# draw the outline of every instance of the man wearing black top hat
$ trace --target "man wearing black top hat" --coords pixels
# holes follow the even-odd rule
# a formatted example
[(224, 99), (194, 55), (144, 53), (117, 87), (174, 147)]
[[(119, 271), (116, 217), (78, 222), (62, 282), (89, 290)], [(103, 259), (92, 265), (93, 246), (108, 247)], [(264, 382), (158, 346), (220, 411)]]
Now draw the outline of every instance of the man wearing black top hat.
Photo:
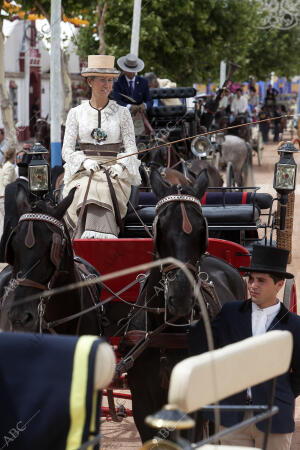
[(152, 100), (147, 79), (136, 74), (144, 69), (144, 62), (133, 54), (127, 54), (126, 56), (120, 57), (117, 61), (118, 66), (122, 71), (122, 73), (115, 82), (113, 88), (113, 96), (117, 103), (123, 106), (127, 106), (131, 111), (139, 107), (144, 110), (149, 109), (152, 105)]
[[(278, 300), (277, 295), (283, 286), (285, 278), (293, 278), (293, 274), (286, 272), (289, 251), (273, 247), (254, 246), (250, 268), (240, 267), (240, 271), (245, 271), (249, 274), (248, 287), (250, 298), (246, 301), (235, 301), (224, 304), (221, 311), (212, 323), (215, 348), (219, 348), (272, 330), (286, 330), (292, 332), (294, 345), (291, 363), (291, 371), (277, 378), (275, 397), (275, 403), (279, 408), (279, 412), (272, 418), (272, 425), (267, 450), (289, 450), (295, 425), (293, 415), (295, 398), (300, 394), (300, 317), (288, 311), (284, 305)], [(267, 422), (263, 421), (226, 436), (220, 442), (224, 445), (237, 445), (262, 448)], [(235, 405), (243, 405), (248, 404), (263, 405), (267, 404), (270, 392), (271, 381), (267, 381), (241, 392), (222, 401), (221, 403)], [(203, 322), (200, 321), (191, 326), (188, 342), (190, 353), (195, 354), (207, 352), (207, 342)], [(222, 428), (230, 427), (243, 420), (243, 412), (225, 412), (220, 415)], [(264, 364), (261, 360), (256, 364)], [(241, 368), (241, 376), (243, 376), (243, 368)], [(247, 417), (253, 413), (246, 413)]]

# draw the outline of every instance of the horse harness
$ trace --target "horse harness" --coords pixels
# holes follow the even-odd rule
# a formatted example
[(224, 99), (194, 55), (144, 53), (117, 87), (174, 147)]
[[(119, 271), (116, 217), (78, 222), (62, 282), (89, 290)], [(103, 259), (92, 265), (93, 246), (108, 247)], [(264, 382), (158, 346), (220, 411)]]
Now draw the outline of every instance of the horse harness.
[[(39, 260), (35, 262), (31, 268), (26, 273), (22, 278), (18, 274), (15, 281), (15, 287), (21, 286), (30, 287), (44, 291), (51, 290), (59, 274), (64, 271), (61, 265), (62, 259), (66, 246), (68, 238), (65, 232), (65, 228), (63, 223), (57, 219), (49, 215), (40, 213), (26, 213), (21, 216), (17, 226), (23, 222), (28, 222), (28, 227), (25, 239), (25, 246), (30, 249), (34, 246), (36, 241), (33, 229), (33, 222), (37, 221), (45, 223), (52, 233), (52, 244), (50, 252), (50, 259), (53, 264), (55, 269), (47, 285), (35, 281), (26, 277), (40, 262)], [(44, 298), (41, 294), (38, 306), (39, 326), (39, 332), (42, 333), (42, 330), (48, 330), (53, 334), (57, 333), (53, 329), (55, 322), (51, 323), (52, 327), (50, 329), (44, 318), (46, 308), (46, 304), (50, 301), (51, 297)], [(90, 274), (85, 270), (85, 266), (75, 260), (76, 277), (81, 280), (85, 280), (89, 278)], [(14, 229), (9, 237), (6, 247), (6, 260), (13, 266), (13, 257), (11, 249), (11, 241), (16, 229)], [(97, 298), (97, 291), (95, 285), (87, 286), (89, 290), (95, 305)], [(83, 294), (81, 288), (81, 306), (83, 300), (82, 296)], [(72, 320), (73, 316), (69, 316), (68, 321)], [(77, 325), (79, 326), (80, 320)]]
[[(182, 231), (188, 235), (192, 233), (193, 228), (186, 211), (185, 204), (188, 203), (192, 205), (198, 213), (202, 216), (202, 206), (200, 200), (194, 196), (185, 194), (182, 194), (182, 187), (177, 185), (178, 194), (169, 195), (163, 198), (157, 203), (156, 208), (157, 215), (156, 216), (153, 224), (154, 236), (154, 243), (156, 242), (157, 232), (157, 225), (162, 208), (170, 203), (179, 202), (182, 215)], [(198, 291), (207, 298), (207, 294), (211, 299), (206, 299), (205, 303), (210, 313), (211, 320), (220, 311), (220, 303), (213, 286), (212, 282), (208, 282), (208, 274), (201, 271), (200, 259), (198, 260), (195, 265), (194, 265), (189, 262), (184, 263), (185, 267), (191, 271), (195, 279), (194, 291), (198, 285)], [(173, 264), (161, 268), (162, 278), (164, 286), (164, 296), (166, 301), (169, 289), (169, 283), (175, 280), (174, 271), (180, 270), (180, 268)], [(205, 229), (204, 246), (201, 250), (200, 254), (205, 253), (208, 243), (208, 228), (206, 219), (203, 217), (205, 224)], [(156, 249), (156, 253), (159, 259), (159, 255)]]
[[(167, 321), (167, 298), (169, 287), (169, 283), (175, 280), (174, 271), (181, 270), (176, 264), (171, 264), (160, 268), (164, 289), (165, 308), (164, 309), (164, 322), (153, 331), (147, 330), (147, 319), (148, 307), (144, 306), (146, 317), (146, 331), (136, 330), (127, 331), (133, 316), (134, 306), (128, 317), (128, 321), (123, 341), (121, 345), (128, 346), (133, 346), (130, 350), (120, 361), (117, 365), (116, 371), (120, 374), (126, 372), (133, 366), (134, 362), (143, 351), (148, 347), (169, 348), (186, 348), (186, 334), (182, 333), (162, 333), (167, 326), (187, 326), (188, 324), (179, 325), (175, 323), (179, 317), (173, 317)], [(180, 202), (182, 217), (182, 229), (186, 235), (192, 233), (192, 225), (186, 212), (185, 203), (193, 204), (196, 210), (202, 215), (202, 206), (200, 200), (194, 196), (181, 193), (181, 186), (177, 186), (178, 190), (178, 194), (170, 195), (165, 197), (158, 202), (156, 206), (156, 216), (152, 227), (154, 236), (154, 244), (155, 246), (157, 235), (157, 225), (162, 208), (164, 206), (174, 202)], [(188, 262), (184, 263), (185, 267), (193, 273), (195, 279), (194, 292), (198, 286), (198, 291), (202, 296), (207, 307), (211, 320), (220, 311), (221, 306), (212, 282), (208, 282), (208, 274), (201, 271), (200, 260), (194, 265)], [(205, 230), (205, 247), (207, 247), (207, 223), (205, 219), (206, 232)], [(145, 287), (149, 278), (145, 276), (145, 280), (140, 296)], [(155, 255), (159, 258), (157, 250)], [(204, 280), (201, 275), (205, 275)]]

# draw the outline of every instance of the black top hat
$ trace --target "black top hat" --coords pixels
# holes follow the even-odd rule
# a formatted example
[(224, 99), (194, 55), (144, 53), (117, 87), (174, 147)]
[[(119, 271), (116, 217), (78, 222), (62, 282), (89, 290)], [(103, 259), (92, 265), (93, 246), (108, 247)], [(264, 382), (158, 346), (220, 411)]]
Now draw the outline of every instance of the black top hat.
[(287, 262), (288, 262), (289, 251), (281, 248), (266, 246), (253, 246), (253, 250), (252, 255), (251, 262), (249, 267), (239, 267), (239, 270), (245, 272), (256, 272), (263, 273), (272, 274), (284, 277), (289, 279), (294, 277), (294, 275), (286, 271)]

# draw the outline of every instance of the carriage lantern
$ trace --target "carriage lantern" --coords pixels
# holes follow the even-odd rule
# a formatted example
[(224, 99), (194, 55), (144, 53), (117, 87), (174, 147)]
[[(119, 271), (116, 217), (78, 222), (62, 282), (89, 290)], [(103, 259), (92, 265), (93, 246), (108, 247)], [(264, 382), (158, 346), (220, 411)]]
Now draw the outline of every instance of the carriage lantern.
[(191, 143), (191, 150), (194, 155), (198, 158), (203, 159), (207, 159), (207, 155), (211, 152), (212, 148), (211, 142), (210, 141), (207, 137), (203, 136), (199, 136), (199, 137), (194, 138)]
[(31, 148), (29, 152), (31, 160), (28, 166), (29, 189), (32, 193), (36, 195), (41, 196), (49, 191), (50, 187), (50, 170), (49, 165), (47, 161), (44, 157), (48, 154), (48, 150), (43, 146), (39, 143), (35, 143)]
[(287, 142), (279, 146), (278, 152), (280, 155), (280, 159), (275, 165), (274, 177), (273, 186), (280, 196), (279, 200), (280, 204), (280, 230), (284, 230), (285, 226), (286, 208), (288, 200), (288, 195), (295, 190), (296, 181), (297, 165), (293, 157), (293, 153), (297, 153), (299, 152), (292, 142)]

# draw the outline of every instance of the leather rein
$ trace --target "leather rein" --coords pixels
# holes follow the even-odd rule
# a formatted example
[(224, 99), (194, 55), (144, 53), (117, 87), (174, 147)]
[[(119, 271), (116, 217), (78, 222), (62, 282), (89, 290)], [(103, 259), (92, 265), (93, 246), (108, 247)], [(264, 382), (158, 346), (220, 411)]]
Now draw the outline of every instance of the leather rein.
[[(50, 256), (51, 261), (54, 265), (55, 269), (47, 285), (38, 282), (29, 278), (21, 277), (17, 275), (15, 282), (15, 287), (21, 286), (34, 288), (42, 291), (51, 290), (57, 277), (61, 270), (61, 261), (63, 253), (64, 252), (67, 240), (63, 223), (57, 219), (49, 215), (40, 213), (26, 213), (21, 216), (19, 220), (18, 225), (24, 222), (29, 222), (27, 233), (25, 239), (25, 244), (27, 248), (32, 248), (35, 244), (35, 237), (33, 231), (33, 222), (36, 221), (42, 222), (47, 224), (53, 233), (52, 236), (52, 244)], [(39, 330), (41, 334), (43, 328), (49, 329), (44, 320), (44, 318), (46, 303), (50, 300), (51, 296), (46, 299), (41, 295), (38, 306), (39, 326)], [(25, 273), (28, 274), (38, 265), (39, 261), (38, 261)], [(53, 231), (49, 226), (54, 226), (58, 232)], [(56, 332), (52, 329), (50, 329), (51, 334)]]
[[(25, 245), (29, 248), (33, 247), (35, 243), (35, 238), (33, 232), (32, 222), (35, 221), (43, 222), (47, 224), (55, 226), (60, 232), (62, 236), (58, 236), (57, 233), (53, 233), (53, 239), (50, 258), (55, 267), (55, 270), (48, 284), (42, 284), (31, 279), (17, 276), (14, 283), (15, 288), (19, 286), (30, 287), (43, 291), (52, 289), (55, 281), (60, 271), (60, 265), (61, 259), (67, 240), (63, 223), (51, 216), (39, 213), (30, 213), (20, 216), (19, 223), (27, 221), (29, 225), (25, 241)], [(115, 293), (107, 286), (102, 283), (103, 285), (113, 296), (103, 302), (96, 304), (94, 300), (94, 306), (61, 319), (48, 323), (44, 319), (46, 304), (52, 297), (41, 297), (38, 305), (39, 327), (39, 331), (48, 330), (55, 335), (54, 327), (61, 325), (75, 319), (78, 319), (84, 315), (92, 311), (103, 310), (104, 304), (115, 298), (137, 309), (145, 309), (149, 312), (156, 314), (164, 313), (164, 308), (147, 308), (137, 305), (133, 305), (127, 302), (116, 293)], [(84, 273), (82, 265), (80, 265), (79, 270), (81, 277), (85, 280), (91, 278)], [(142, 281), (137, 276), (137, 280), (125, 287), (122, 291), (123, 292), (130, 288), (131, 286)], [(41, 261), (37, 261), (26, 273), (27, 276)], [(93, 291), (92, 286), (87, 286), (91, 293)]]
[[(129, 325), (133, 317), (131, 312), (129, 317), (124, 335), (124, 343), (128, 345), (133, 345), (129, 352), (119, 361), (115, 371), (119, 374), (126, 372), (133, 366), (134, 362), (140, 355), (143, 351), (151, 345), (156, 336), (159, 340), (160, 347), (164, 347), (165, 342), (164, 338), (168, 339), (169, 335), (162, 332), (169, 326), (187, 326), (188, 324), (176, 324), (178, 317), (173, 317), (167, 320), (167, 299), (169, 287), (169, 283), (176, 278), (171, 276), (171, 272), (181, 269), (173, 263), (164, 267), (161, 266), (162, 279), (164, 287), (164, 297), (165, 301), (164, 316), (164, 322), (152, 331), (147, 330), (147, 313), (148, 313), (146, 305), (144, 306), (146, 317), (146, 327), (145, 334), (136, 342), (131, 340), (131, 336), (135, 331), (128, 331)], [(154, 232), (154, 243), (155, 249), (157, 235), (156, 230), (159, 217), (163, 207), (175, 202), (180, 202), (182, 217), (182, 229), (186, 234), (190, 234), (193, 228), (186, 211), (185, 203), (189, 203), (193, 204), (198, 212), (202, 215), (202, 208), (200, 200), (193, 196), (180, 193), (182, 187), (178, 185), (178, 194), (166, 196), (157, 203), (156, 208), (156, 217), (153, 224)], [(202, 281), (201, 276), (200, 265), (197, 261), (196, 266), (186, 261), (185, 265), (194, 275), (195, 279), (195, 283), (200, 288)], [(183, 333), (181, 338), (186, 339)], [(155, 254), (159, 257), (157, 250)], [(128, 332), (128, 339), (126, 337)]]
[(17, 278), (18, 285), (21, 286), (33, 287), (37, 289), (43, 290), (47, 290), (51, 289), (60, 270), (61, 257), (65, 247), (67, 238), (66, 238), (64, 226), (60, 221), (51, 216), (45, 214), (37, 213), (28, 213), (22, 215), (19, 220), (19, 224), (23, 222), (29, 222), (29, 226), (25, 240), (26, 247), (31, 248), (35, 245), (35, 238), (33, 232), (33, 222), (37, 221), (46, 223), (55, 227), (59, 230), (60, 234), (53, 232), (52, 241), (51, 253), (50, 258), (55, 267), (55, 270), (50, 280), (46, 286), (28, 278)]
[[(178, 194), (169, 195), (161, 199), (156, 206), (157, 218), (155, 226), (155, 241), (156, 239), (156, 229), (159, 216), (164, 206), (179, 201), (182, 215), (182, 230), (186, 235), (192, 234), (193, 228), (188, 216), (185, 205), (186, 203), (194, 205), (196, 211), (202, 216), (202, 208), (201, 201), (194, 196), (181, 193), (182, 187), (178, 184)], [(173, 264), (171, 264), (161, 268), (162, 278), (164, 289), (165, 305), (165, 309), (167, 309), (167, 302), (169, 287), (170, 283), (175, 280), (176, 276), (174, 273), (180, 270), (180, 268)], [(208, 277), (206, 273), (201, 272), (200, 261), (198, 260), (195, 265), (188, 262), (184, 263), (185, 267), (193, 273), (195, 281), (194, 290), (197, 284), (199, 289), (200, 288), (202, 281), (207, 281)], [(165, 322), (168, 323), (166, 316), (166, 311), (165, 314)], [(205, 221), (206, 227), (206, 236), (207, 234), (207, 225)], [(171, 324), (175, 327), (179, 325)], [(203, 279), (202, 274), (204, 274), (204, 279)], [(185, 326), (186, 324), (180, 326)], [(158, 252), (157, 255), (159, 258)]]

